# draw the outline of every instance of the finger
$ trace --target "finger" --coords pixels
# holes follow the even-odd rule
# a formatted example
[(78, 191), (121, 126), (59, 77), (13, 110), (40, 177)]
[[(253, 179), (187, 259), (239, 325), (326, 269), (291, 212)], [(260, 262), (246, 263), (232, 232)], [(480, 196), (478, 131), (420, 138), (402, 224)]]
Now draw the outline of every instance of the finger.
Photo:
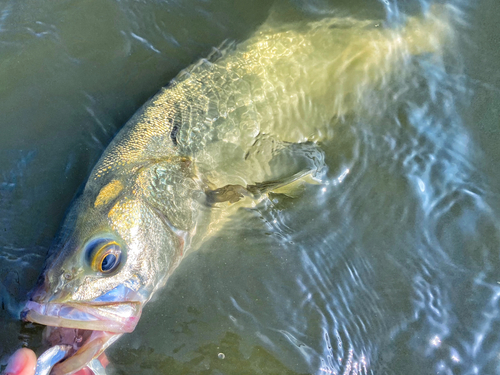
[[(99, 362), (100, 361), (104, 368), (106, 368), (109, 363), (109, 361), (105, 353), (102, 353), (98, 358)], [(94, 375), (92, 371), (87, 367), (86, 367), (73, 374), (76, 375)]]
[(110, 362), (105, 353), (102, 353), (98, 358), (98, 359), (101, 363), (104, 368), (106, 368), (109, 364)]
[(7, 366), (4, 373), (6, 375), (34, 375), (36, 366), (36, 357), (35, 353), (31, 350), (26, 348), (21, 348), (14, 353), (10, 358)]
[(73, 374), (74, 375), (94, 375), (92, 371), (87, 367), (86, 367), (82, 369)]

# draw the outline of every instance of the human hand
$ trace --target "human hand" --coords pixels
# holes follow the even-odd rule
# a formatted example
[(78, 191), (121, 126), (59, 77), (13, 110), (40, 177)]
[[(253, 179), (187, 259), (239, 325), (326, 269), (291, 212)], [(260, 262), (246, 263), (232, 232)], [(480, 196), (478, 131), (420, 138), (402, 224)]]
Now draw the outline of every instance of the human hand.
[[(34, 375), (36, 366), (37, 359), (35, 353), (31, 349), (25, 348), (21, 348), (14, 353), (10, 358), (7, 366), (3, 374), (6, 375)], [(83, 369), (78, 371), (73, 375), (93, 375), (92, 371), (86, 367)], [(98, 358), (104, 368), (109, 364), (109, 361), (104, 353)]]
[(21, 348), (14, 353), (10, 358), (7, 366), (3, 374), (6, 375), (35, 375), (36, 362), (37, 361), (35, 353), (31, 350), (26, 348)]

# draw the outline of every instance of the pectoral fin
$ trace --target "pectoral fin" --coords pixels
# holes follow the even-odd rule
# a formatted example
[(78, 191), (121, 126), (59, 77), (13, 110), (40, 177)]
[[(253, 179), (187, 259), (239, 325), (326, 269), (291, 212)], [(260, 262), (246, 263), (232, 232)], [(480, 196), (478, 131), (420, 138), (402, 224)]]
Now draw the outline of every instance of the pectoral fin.
[(215, 203), (226, 202), (233, 203), (237, 202), (246, 196), (251, 195), (251, 193), (244, 187), (240, 185), (226, 185), (226, 186), (213, 190), (206, 191), (206, 197), (207, 204), (211, 205)]
[(317, 185), (321, 183), (321, 182), (313, 177), (313, 171), (307, 171), (305, 172), (298, 173), (290, 177), (289, 181), (284, 181), (273, 186), (267, 186), (271, 188), (265, 193), (283, 194), (291, 198), (296, 198), (302, 193), (305, 188), (307, 184)]
[(210, 205), (223, 202), (235, 203), (246, 197), (250, 197), (254, 200), (258, 200), (269, 193), (282, 194), (294, 198), (298, 197), (304, 188), (305, 184), (318, 184), (321, 182), (313, 177), (315, 171), (308, 170), (297, 173), (289, 177), (272, 181), (267, 181), (246, 186), (238, 185), (229, 185), (213, 190), (206, 191), (207, 203)]

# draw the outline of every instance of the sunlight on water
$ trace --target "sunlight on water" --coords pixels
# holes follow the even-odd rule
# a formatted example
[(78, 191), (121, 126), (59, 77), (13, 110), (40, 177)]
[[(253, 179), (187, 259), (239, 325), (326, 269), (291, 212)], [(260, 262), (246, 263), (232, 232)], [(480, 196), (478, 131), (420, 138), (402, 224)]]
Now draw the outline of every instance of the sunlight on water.
[[(146, 309), (135, 332), (124, 336), (107, 351), (111, 360), (110, 373), (311, 374), (497, 374), (500, 347), (498, 187), (498, 78), (491, 32), (477, 14), (492, 13), (499, 7), (477, 13), (482, 6), (459, 1), (347, 1), (308, 0), (247, 5), (242, 4), (133, 2), (99, 3), (84, 0), (78, 8), (48, 3), (37, 11), (7, 0), (0, 8), (0, 36), (5, 57), (0, 64), (5, 84), (1, 91), (5, 126), (1, 143), (0, 200), (0, 276), (1, 318), (7, 334), (0, 342), (3, 363), (18, 346), (40, 347), (40, 328), (17, 322), (28, 289), (33, 285), (44, 255), (71, 199), (114, 134), (143, 102), (190, 64), (207, 57), (175, 78), (186, 107), (177, 141), (197, 163), (197, 172), (215, 187), (234, 184), (245, 186), (283, 178), (304, 170), (313, 170), (312, 180), (291, 191), (269, 191), (258, 200), (228, 209), (204, 207), (201, 217), (212, 220), (199, 226), (192, 250)], [(471, 40), (483, 37), (481, 53)]]

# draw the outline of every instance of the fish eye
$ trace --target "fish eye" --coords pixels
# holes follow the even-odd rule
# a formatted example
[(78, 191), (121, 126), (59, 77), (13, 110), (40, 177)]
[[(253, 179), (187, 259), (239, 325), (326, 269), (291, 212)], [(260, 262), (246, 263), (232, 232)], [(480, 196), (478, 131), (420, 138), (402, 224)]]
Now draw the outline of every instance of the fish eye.
[(88, 250), (87, 256), (90, 263), (91, 267), (94, 271), (106, 274), (110, 273), (117, 269), (121, 261), (121, 249), (119, 245), (114, 241), (106, 241), (104, 242), (100, 241), (91, 245)]

